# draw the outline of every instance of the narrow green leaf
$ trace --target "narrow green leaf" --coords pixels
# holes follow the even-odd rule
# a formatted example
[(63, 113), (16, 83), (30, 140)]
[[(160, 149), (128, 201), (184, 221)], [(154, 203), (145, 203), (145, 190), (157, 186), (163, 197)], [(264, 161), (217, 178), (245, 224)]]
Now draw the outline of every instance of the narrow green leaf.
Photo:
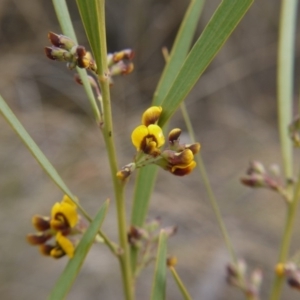
[[(101, 31), (100, 21), (106, 23), (101, 17), (99, 12), (100, 10), (100, 2), (103, 2), (103, 0), (94, 0), (90, 1), (82, 0), (76, 0), (77, 4), (86, 33), (97, 65), (98, 69), (102, 69), (102, 64), (103, 66), (102, 60), (107, 58), (101, 57), (101, 42), (106, 43), (106, 41), (101, 41), (99, 37), (105, 37)], [(104, 16), (104, 14), (101, 15)]]
[(166, 123), (175, 112), (180, 104), (186, 97), (196, 83), (198, 79), (218, 52), (249, 8), (254, 0), (223, 0), (219, 7), (217, 9), (201, 35), (191, 50), (179, 72), (171, 87), (161, 105), (163, 106), (163, 112), (159, 121), (159, 125), (162, 126)]
[(83, 236), (75, 251), (74, 258), (70, 259), (62, 274), (60, 276), (48, 299), (49, 300), (57, 300), (64, 299), (71, 287), (79, 272), (87, 254), (92, 245), (105, 217), (109, 203), (108, 199), (101, 207), (99, 211), (86, 231)]
[(157, 172), (157, 166), (151, 165), (139, 170), (137, 174), (137, 179), (136, 177), (135, 185), (134, 204), (132, 208), (132, 214), (131, 223), (136, 226), (142, 226), (146, 217), (147, 212), (148, 208), (147, 202), (146, 200), (150, 198), (154, 185), (153, 178)]
[(190, 48), (191, 44), (202, 10), (205, 0), (191, 0), (190, 4), (181, 23), (181, 25), (179, 29), (169, 57), (167, 61), (159, 82), (156, 89), (152, 103), (152, 105), (160, 105), (162, 102), (174, 80)]
[(157, 250), (156, 264), (153, 282), (152, 289), (151, 300), (165, 300), (166, 288), (166, 283), (167, 265), (166, 261), (167, 257), (167, 236), (164, 230), (161, 230), (159, 237), (158, 252)]
[[(69, 37), (78, 44), (78, 43), (67, 6), (65, 0), (52, 0), (55, 11), (62, 30), (63, 34)], [(86, 70), (77, 67), (76, 70), (78, 73), (80, 77), (91, 106), (94, 116), (94, 117), (98, 123), (100, 120), (100, 115), (96, 100), (95, 99), (91, 86), (88, 79), (88, 75)]]
[(62, 191), (67, 195), (75, 202), (77, 202), (76, 197), (74, 197), (57, 172), (49, 161), (33, 140), (29, 135), (23, 126), (16, 117), (6, 103), (0, 95), (0, 111), (3, 115), (6, 120), (20, 138), (36, 160), (44, 170)]
[[(192, 0), (186, 12), (177, 35), (171, 52), (156, 90), (154, 94), (153, 105), (161, 105), (162, 100), (165, 96), (171, 84), (174, 80), (174, 77), (178, 72), (189, 50), (202, 9), (204, 0)], [(135, 187), (134, 202), (132, 208), (131, 223), (136, 226), (142, 226), (145, 220), (149, 206), (150, 196), (151, 196), (158, 169), (157, 167), (151, 166), (140, 170), (139, 171), (136, 180)]]

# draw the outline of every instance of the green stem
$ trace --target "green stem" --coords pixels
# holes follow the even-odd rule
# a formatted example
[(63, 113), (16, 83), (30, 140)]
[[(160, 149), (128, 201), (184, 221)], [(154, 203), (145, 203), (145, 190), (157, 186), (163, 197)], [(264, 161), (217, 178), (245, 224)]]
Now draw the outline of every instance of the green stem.
[(192, 300), (192, 299), (186, 288), (180, 278), (177, 272), (174, 267), (171, 267), (169, 268), (171, 272), (182, 295), (184, 300)]
[[(227, 248), (233, 262), (237, 264), (237, 258), (235, 253), (226, 228), (222, 218), (221, 213), (214, 194), (205, 168), (204, 163), (200, 154), (198, 153), (196, 156), (199, 169), (205, 185), (212, 208), (217, 220), (220, 229), (225, 242)], [(195, 136), (193, 128), (184, 102), (180, 105), (181, 111), (188, 131), (191, 139), (192, 143), (195, 143)]]
[[(196, 156), (197, 163), (205, 186), (207, 191), (209, 200), (214, 213), (217, 220), (218, 225), (221, 232), (232, 262), (237, 268), (238, 264), (238, 259), (237, 257), (230, 239), (229, 235), (222, 217), (220, 209), (217, 202), (208, 177), (204, 164), (203, 160), (199, 152)], [(193, 128), (184, 102), (182, 102), (180, 108), (181, 106), (181, 111), (188, 131), (191, 139), (192, 143), (195, 143), (195, 136)], [(238, 279), (246, 298), (247, 299), (251, 300), (256, 299), (247, 293), (247, 288), (245, 280), (239, 273), (238, 275)]]
[[(278, 263), (286, 263), (288, 258), (291, 241), (292, 234), (295, 221), (299, 202), (300, 198), (300, 174), (299, 172), (298, 180), (295, 188), (292, 202), (289, 204), (284, 231), (283, 237), (279, 254)], [(284, 280), (284, 277), (276, 274), (271, 292), (270, 300), (276, 300), (280, 299), (281, 291)]]
[(292, 143), (288, 134), (288, 127), (292, 120), (293, 96), (294, 55), (295, 49), (295, 36), (296, 28), (297, 6), (297, 0), (282, 0), (279, 34), (278, 57), (277, 86), (278, 115), (280, 139), (285, 173), (286, 178), (292, 178), (293, 174), (293, 166)]
[(119, 238), (119, 242), (123, 252), (119, 257), (122, 275), (123, 285), (126, 299), (130, 300), (134, 299), (130, 258), (129, 246), (127, 236), (127, 231), (126, 212), (124, 194), (124, 184), (115, 176), (118, 170), (115, 146), (113, 135), (113, 131), (112, 116), (110, 96), (109, 77), (109, 72), (106, 59), (107, 55), (105, 17), (105, 1), (97, 1), (97, 8), (100, 22), (99, 26), (100, 30), (100, 40), (101, 62), (98, 72), (98, 76), (103, 100), (103, 111), (104, 123), (101, 127), (106, 146), (114, 189), (116, 201), (118, 226)]
[[(293, 174), (293, 158), (292, 143), (288, 135), (288, 127), (292, 120), (293, 96), (293, 83), (295, 42), (296, 22), (298, 0), (282, 0), (281, 9), (279, 33), (278, 58), (277, 87), (278, 85), (278, 118), (280, 138), (283, 160), (285, 175), (287, 179), (292, 178)], [(285, 263), (287, 259), (290, 245), (293, 226), (299, 199), (300, 179), (300, 174), (297, 185), (293, 195), (293, 201), (289, 204), (286, 219), (285, 227), (281, 244), (279, 256), (279, 262)], [(272, 286), (270, 299), (275, 300), (280, 298), (284, 279), (283, 277), (276, 274)], [(292, 187), (290, 184), (287, 191), (291, 191)]]

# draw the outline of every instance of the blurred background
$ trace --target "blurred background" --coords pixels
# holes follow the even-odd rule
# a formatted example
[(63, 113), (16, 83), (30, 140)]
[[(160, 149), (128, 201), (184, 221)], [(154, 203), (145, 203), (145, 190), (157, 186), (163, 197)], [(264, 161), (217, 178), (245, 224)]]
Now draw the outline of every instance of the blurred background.
[[(198, 140), (202, 146), (201, 152), (218, 202), (238, 256), (245, 259), (250, 270), (261, 268), (264, 276), (261, 298), (267, 300), (284, 223), (285, 204), (277, 194), (263, 190), (252, 190), (240, 184), (240, 178), (245, 172), (251, 159), (261, 160), (266, 166), (282, 163), (277, 128), (276, 103), (276, 62), (280, 1), (257, 0), (188, 97), (186, 102)], [(51, 1), (27, 0), (0, 0), (0, 93), (53, 164), (69, 187), (81, 200), (82, 204), (92, 215), (107, 198), (112, 199), (109, 213), (104, 224), (104, 231), (116, 241), (117, 235), (114, 200), (104, 145), (101, 135), (93, 121), (87, 98), (82, 88), (73, 81), (74, 72), (67, 69), (65, 64), (46, 59), (43, 48), (49, 45), (47, 31), (61, 33)], [(0, 299), (45, 299), (67, 262), (66, 258), (55, 261), (41, 256), (36, 248), (26, 244), (25, 235), (33, 231), (30, 218), (35, 214), (49, 215), (52, 204), (62, 199), (62, 193), (44, 173), (5, 121), (0, 117), (0, 228)], [(161, 48), (165, 46), (170, 49), (181, 20), (189, 1), (132, 0), (128, 1), (114, 0), (107, 2), (108, 49), (112, 52), (132, 47), (136, 52), (134, 73), (117, 78), (111, 90), (115, 123), (116, 139), (120, 167), (131, 161), (135, 151), (130, 140), (131, 131), (140, 123), (141, 114), (149, 105), (164, 64)], [(240, 292), (226, 284), (225, 269), (229, 257), (208, 200), (207, 193), (196, 169), (190, 176), (178, 178), (160, 170), (150, 207), (149, 218), (161, 217), (163, 226), (178, 225), (178, 233), (169, 240), (169, 253), (178, 257), (178, 272), (194, 299), (214, 300), (223, 299), (245, 299)], [(123, 299), (118, 264), (105, 246), (97, 244), (92, 249), (67, 299)], [(148, 299), (151, 290), (153, 265), (142, 274), (137, 284), (137, 299)], [(68, 2), (80, 44), (88, 46), (74, 0)], [(206, 1), (196, 35), (200, 34), (220, 1)], [(173, 300), (182, 299), (169, 273), (167, 299)], [(186, 130), (180, 112), (172, 118), (172, 126)], [(299, 299), (299, 293), (285, 286), (283, 299)], [(128, 215), (130, 211), (134, 179), (133, 175), (127, 190)], [(300, 245), (299, 235), (295, 234), (292, 253), (296, 253)], [(296, 61), (298, 65), (300, 51), (298, 38), (296, 45)], [(188, 136), (184, 132), (182, 140), (188, 142)], [(296, 71), (295, 82), (299, 82), (299, 75)], [(300, 224), (298, 220), (295, 232)]]

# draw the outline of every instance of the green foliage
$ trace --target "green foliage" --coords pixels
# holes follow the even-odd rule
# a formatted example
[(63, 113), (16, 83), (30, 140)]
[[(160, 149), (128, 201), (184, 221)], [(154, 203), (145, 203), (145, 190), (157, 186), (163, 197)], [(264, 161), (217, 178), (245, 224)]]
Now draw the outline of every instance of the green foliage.
[(186, 59), (166, 96), (160, 104), (163, 106), (163, 112), (158, 124), (162, 126), (166, 123), (175, 112), (181, 103), (186, 97), (215, 56), (221, 48), (253, 2), (253, 0), (224, 0), (217, 9), (201, 35), (191, 50)]
[[(224, 0), (220, 5), (189, 53), (191, 44), (203, 6), (204, 0), (192, 0), (185, 15), (173, 46), (170, 56), (166, 57), (166, 64), (153, 98), (153, 105), (159, 105), (163, 107), (163, 113), (160, 119), (160, 125), (165, 126), (178, 107), (185, 99), (204, 71), (221, 48), (250, 6), (254, 0)], [(110, 165), (115, 192), (120, 249), (119, 255), (125, 298), (129, 300), (134, 299), (132, 270), (135, 271), (138, 248), (132, 250), (130, 258), (127, 231), (128, 227), (126, 216), (124, 193), (125, 183), (116, 178), (117, 160), (112, 131), (112, 122), (107, 63), (104, 0), (94, 1), (77, 0), (78, 7), (92, 51), (98, 67), (97, 73), (103, 99), (104, 115), (104, 122), (105, 126), (101, 128), (108, 153), (108, 158)], [(100, 209), (88, 228), (75, 251), (75, 256), (69, 261), (48, 299), (64, 299), (72, 285), (105, 217), (108, 206), (108, 200)], [(65, 194), (69, 196), (73, 201), (78, 202), (54, 168), (0, 96), (0, 110), (7, 121), (30, 151), (34, 157), (49, 176)], [(150, 197), (153, 189), (157, 171), (156, 165), (143, 168), (139, 171), (136, 181), (131, 220), (131, 224), (139, 227), (143, 226), (148, 210)], [(166, 298), (166, 281), (167, 235), (165, 231), (160, 231), (151, 298), (153, 300), (162, 300)], [(54, 5), (63, 33), (77, 42), (75, 34), (65, 0), (53, 0)], [(85, 87), (94, 115), (95, 120), (99, 123), (100, 117), (99, 110), (89, 83), (86, 71), (77, 68)], [(114, 245), (105, 237), (106, 244), (115, 249)], [(83, 209), (79, 206), (85, 217), (90, 218)], [(184, 287), (179, 284), (179, 288), (184, 292)]]
[(104, 8), (104, 1), (96, 1), (76, 0), (77, 4), (86, 33), (95, 59), (98, 67), (101, 69), (104, 65), (103, 60), (106, 60), (106, 56), (102, 57), (101, 45), (106, 43), (106, 35), (103, 29), (105, 29)]

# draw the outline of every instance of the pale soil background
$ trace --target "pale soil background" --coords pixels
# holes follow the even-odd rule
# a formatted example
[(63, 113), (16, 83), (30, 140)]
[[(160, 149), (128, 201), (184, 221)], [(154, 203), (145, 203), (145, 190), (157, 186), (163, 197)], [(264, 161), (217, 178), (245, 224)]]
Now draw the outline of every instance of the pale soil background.
[[(257, 159), (268, 165), (281, 162), (276, 119), (276, 48), (280, 2), (257, 0), (187, 99), (187, 103), (210, 179), (238, 255), (247, 261), (250, 269), (260, 267), (263, 271), (262, 299), (267, 299), (284, 221), (285, 205), (275, 193), (259, 190), (251, 190), (238, 183), (250, 160)], [(104, 231), (116, 241), (115, 206), (105, 150), (101, 136), (91, 117), (88, 101), (81, 87), (73, 83), (73, 72), (66, 69), (64, 64), (48, 60), (43, 53), (43, 47), (49, 45), (46, 34), (49, 30), (61, 33), (50, 1), (26, 0), (1, 0), (0, 5), (0, 92), (35, 140), (56, 168), (72, 191), (80, 198), (83, 205), (92, 215), (107, 197), (112, 199), (109, 214), (104, 224)], [(22, 300), (46, 298), (67, 261), (63, 259), (56, 261), (40, 256), (36, 248), (29, 246), (25, 240), (26, 234), (33, 231), (30, 220), (34, 213), (48, 215), (53, 203), (61, 199), (62, 193), (45, 174), (1, 116), (0, 119), (0, 299)], [(135, 72), (129, 76), (117, 78), (112, 89), (113, 112), (115, 120), (116, 139), (120, 167), (130, 161), (135, 152), (130, 140), (131, 131), (139, 123), (142, 111), (148, 107), (164, 63), (161, 53), (162, 46), (170, 47), (184, 11), (189, 1), (161, 1), (157, 0), (133, 1), (107, 0), (108, 47), (111, 52), (130, 47), (136, 50)], [(150, 209), (150, 219), (160, 215), (165, 226), (178, 225), (178, 234), (169, 241), (169, 253), (179, 257), (178, 271), (194, 299), (211, 300), (244, 299), (240, 292), (227, 286), (225, 280), (225, 266), (228, 261), (228, 255), (207, 198), (207, 194), (197, 171), (181, 179), (160, 170)], [(103, 245), (95, 245), (67, 299), (122, 299), (118, 264)], [(149, 267), (138, 281), (137, 300), (149, 298), (153, 267)], [(210, 0), (206, 3), (197, 33), (201, 32), (219, 2)], [(87, 46), (74, 0), (69, 3), (80, 43)], [(169, 275), (168, 282), (168, 300), (182, 299)], [(300, 293), (285, 287), (283, 299), (299, 299)], [(180, 112), (173, 117), (172, 125), (185, 130)], [(296, 252), (300, 245), (298, 230), (300, 224), (298, 219), (292, 253)], [(132, 190), (134, 181), (134, 175), (128, 186), (128, 212), (130, 211)], [(299, 38), (296, 53), (299, 61)], [(296, 84), (300, 78), (296, 67)]]

